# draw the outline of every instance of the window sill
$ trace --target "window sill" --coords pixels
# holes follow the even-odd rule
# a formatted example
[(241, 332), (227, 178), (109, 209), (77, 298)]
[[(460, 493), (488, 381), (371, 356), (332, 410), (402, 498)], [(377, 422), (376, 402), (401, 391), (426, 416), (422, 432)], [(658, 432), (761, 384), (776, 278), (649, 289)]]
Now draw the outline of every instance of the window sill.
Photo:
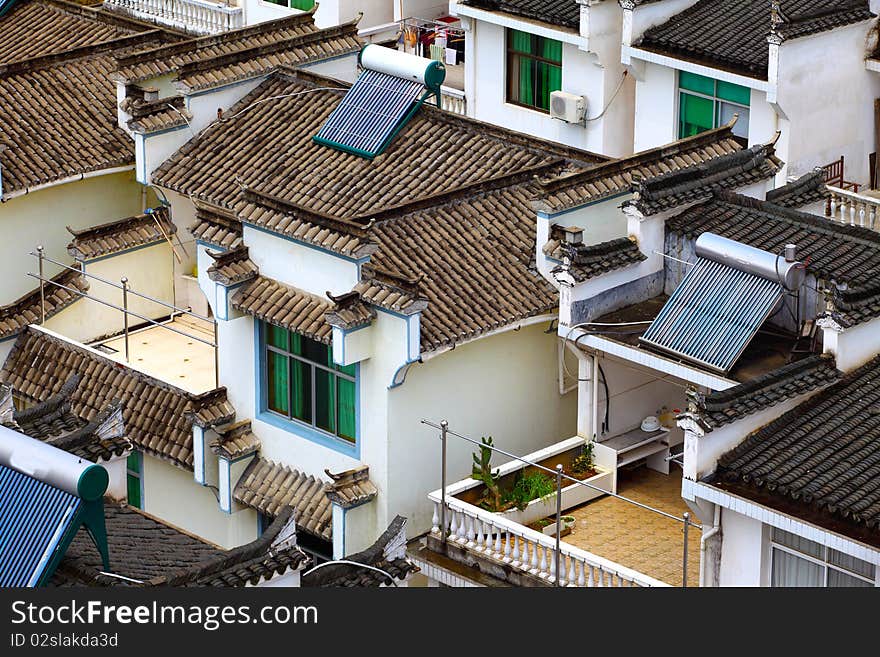
[(505, 106), (511, 109), (519, 110), (529, 112), (545, 118), (551, 118), (549, 110), (544, 110), (537, 108), (508, 101), (505, 101)]
[(359, 458), (359, 446), (357, 442), (352, 443), (323, 432), (301, 422), (282, 417), (270, 411), (265, 410), (257, 412), (256, 419), (332, 450), (357, 459)]

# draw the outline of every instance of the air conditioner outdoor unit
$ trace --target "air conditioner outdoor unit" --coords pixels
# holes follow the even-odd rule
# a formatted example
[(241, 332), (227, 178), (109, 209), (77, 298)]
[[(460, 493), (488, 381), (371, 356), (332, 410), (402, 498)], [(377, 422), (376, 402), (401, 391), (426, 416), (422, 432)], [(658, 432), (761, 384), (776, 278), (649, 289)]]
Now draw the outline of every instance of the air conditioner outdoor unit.
[(550, 98), (550, 114), (552, 118), (559, 119), (568, 123), (578, 124), (583, 122), (587, 111), (587, 101), (585, 97), (561, 91), (552, 91)]

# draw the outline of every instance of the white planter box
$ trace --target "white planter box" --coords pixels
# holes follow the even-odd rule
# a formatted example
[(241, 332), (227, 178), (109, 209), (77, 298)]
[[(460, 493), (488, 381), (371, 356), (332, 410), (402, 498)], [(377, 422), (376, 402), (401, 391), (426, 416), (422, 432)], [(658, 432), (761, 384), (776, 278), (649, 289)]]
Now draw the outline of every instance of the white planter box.
[[(597, 467), (599, 473), (583, 481), (602, 490), (598, 490), (574, 483), (562, 488), (562, 511), (564, 512), (601, 496), (606, 492), (610, 492), (613, 484), (613, 473)], [(556, 514), (556, 497), (555, 493), (548, 497), (531, 501), (522, 512), (516, 508), (501, 512), (500, 515), (512, 521), (525, 525), (530, 524), (541, 518)]]

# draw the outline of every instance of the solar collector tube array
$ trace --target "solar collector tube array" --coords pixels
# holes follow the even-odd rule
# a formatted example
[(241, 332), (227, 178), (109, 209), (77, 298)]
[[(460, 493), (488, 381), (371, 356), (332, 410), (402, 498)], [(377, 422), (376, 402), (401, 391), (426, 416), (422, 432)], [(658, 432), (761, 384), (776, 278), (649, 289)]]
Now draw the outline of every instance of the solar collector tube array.
[(405, 79), (374, 70), (365, 70), (330, 116), (316, 136), (317, 141), (370, 157), (379, 153), (385, 144), (393, 135), (394, 131), (415, 103), (419, 101), (425, 87), (421, 82)]
[(757, 331), (782, 298), (783, 290), (779, 282), (708, 259), (701, 258), (687, 274), (640, 340), (648, 346), (675, 356), (696, 362), (722, 374), (729, 372)]

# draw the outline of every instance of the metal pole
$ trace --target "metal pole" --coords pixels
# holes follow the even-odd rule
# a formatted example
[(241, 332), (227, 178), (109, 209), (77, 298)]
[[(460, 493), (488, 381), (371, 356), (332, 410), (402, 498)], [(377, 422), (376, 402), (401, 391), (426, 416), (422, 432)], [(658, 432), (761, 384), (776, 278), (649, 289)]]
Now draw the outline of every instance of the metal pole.
[(128, 308), (128, 279), (124, 275), (121, 279), (122, 288), (123, 308), (124, 332), (124, 344), (125, 358), (126, 362), (129, 362), (129, 331)]
[(445, 419), (440, 422), (441, 432), (441, 498), (440, 521), (441, 539), (445, 550), (447, 541), (446, 518), (446, 489), (447, 467), (447, 439), (448, 423)]
[(40, 288), (41, 319), (41, 325), (45, 323), (45, 300), (44, 285), (45, 287), (44, 278), (44, 247), (41, 245), (37, 247), (37, 251), (39, 262)]
[(562, 498), (562, 482), (563, 466), (557, 463), (556, 470), (557, 475), (556, 480), (557, 489), (556, 496), (556, 534), (555, 557), (555, 586), (561, 586), (560, 569), (561, 545), (561, 533), (562, 527), (561, 520)]
[(688, 535), (690, 523), (690, 514), (686, 511), (683, 515), (684, 522), (683, 559), (682, 564), (683, 569), (682, 582), (682, 588), (686, 588), (687, 586), (688, 551)]

